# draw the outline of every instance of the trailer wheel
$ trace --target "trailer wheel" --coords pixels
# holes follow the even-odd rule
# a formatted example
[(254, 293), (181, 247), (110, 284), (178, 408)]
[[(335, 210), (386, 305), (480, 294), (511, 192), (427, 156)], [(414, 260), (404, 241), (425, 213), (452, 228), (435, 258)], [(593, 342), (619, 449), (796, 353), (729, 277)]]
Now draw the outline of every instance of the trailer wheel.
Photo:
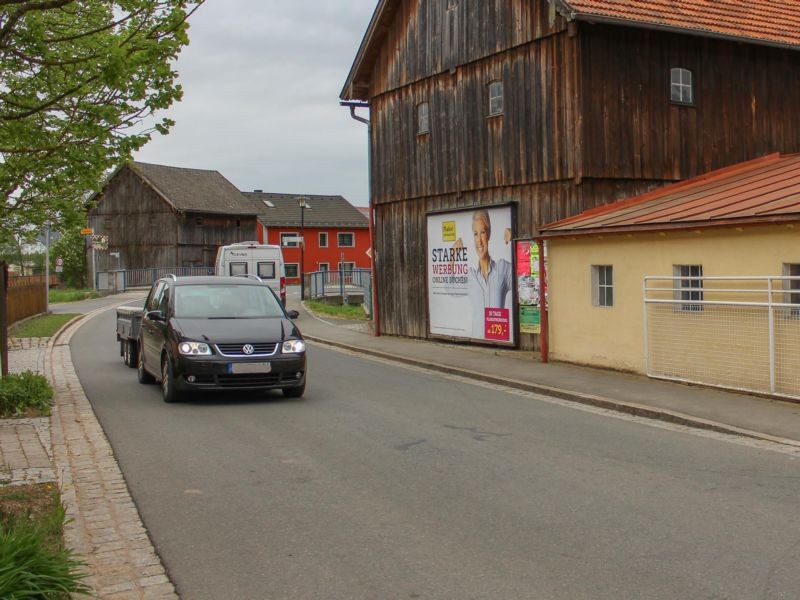
[(137, 368), (138, 362), (138, 346), (136, 340), (127, 340), (123, 342), (124, 346), (124, 364), (131, 368)]

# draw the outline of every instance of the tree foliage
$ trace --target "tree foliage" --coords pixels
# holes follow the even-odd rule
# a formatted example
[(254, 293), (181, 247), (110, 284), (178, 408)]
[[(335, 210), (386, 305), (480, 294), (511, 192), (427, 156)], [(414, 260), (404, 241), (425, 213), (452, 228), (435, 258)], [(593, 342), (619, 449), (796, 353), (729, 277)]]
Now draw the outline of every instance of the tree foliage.
[(82, 210), (87, 193), (97, 189), (106, 170), (128, 159), (156, 131), (165, 134), (173, 123), (167, 118), (149, 119), (156, 112), (168, 107), (182, 96), (173, 62), (187, 41), (187, 18), (205, 0), (0, 0), (0, 238), (24, 227), (38, 228), (48, 218), (58, 227), (62, 220)]
[(55, 272), (55, 260), (60, 257), (63, 261), (62, 270), (60, 276), (62, 282), (69, 287), (82, 288), (87, 285), (87, 270), (85, 244), (85, 240), (77, 227), (67, 228), (59, 239), (50, 248), (50, 273)]

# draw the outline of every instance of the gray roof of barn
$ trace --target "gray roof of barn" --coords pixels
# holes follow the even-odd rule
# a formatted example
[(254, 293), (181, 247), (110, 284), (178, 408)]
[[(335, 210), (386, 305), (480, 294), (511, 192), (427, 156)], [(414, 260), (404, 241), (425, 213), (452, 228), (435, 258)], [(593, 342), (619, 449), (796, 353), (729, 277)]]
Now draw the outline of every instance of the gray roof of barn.
[[(301, 211), (298, 198), (303, 197), (307, 198), (309, 208), (304, 211), (303, 222), (306, 227), (332, 227), (369, 228), (368, 218), (342, 196), (283, 194), (264, 192), (241, 192), (254, 208), (260, 221), (266, 226), (301, 226)], [(267, 205), (264, 201), (269, 202), (272, 206)]]
[(179, 211), (215, 214), (236, 215), (256, 215), (257, 213), (250, 204), (241, 202), (241, 193), (233, 184), (217, 171), (176, 167), (131, 161), (128, 166)]

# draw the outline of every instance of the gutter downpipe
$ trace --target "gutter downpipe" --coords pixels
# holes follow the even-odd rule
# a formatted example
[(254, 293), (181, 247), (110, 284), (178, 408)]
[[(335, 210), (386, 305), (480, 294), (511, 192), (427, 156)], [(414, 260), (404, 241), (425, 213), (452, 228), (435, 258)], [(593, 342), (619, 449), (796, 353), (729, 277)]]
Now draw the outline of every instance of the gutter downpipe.
[(374, 205), (372, 187), (372, 148), (371, 121), (356, 114), (356, 108), (370, 108), (369, 103), (341, 101), (339, 105), (349, 107), (351, 118), (366, 125), (368, 129), (368, 176), (369, 198), (369, 212), (368, 216), (369, 228), (369, 234), (371, 250), (372, 301), (372, 308), (374, 328), (374, 336), (379, 338), (381, 334), (380, 321), (380, 316), (378, 294), (378, 284), (376, 274), (376, 261), (377, 253), (375, 241), (374, 212)]
[(549, 363), (549, 336), (548, 313), (547, 290), (547, 280), (545, 254), (545, 243), (543, 238), (536, 238), (536, 242), (538, 246), (539, 256), (539, 276), (540, 304), (541, 308), (540, 317), (540, 323), (541, 327), (540, 336), (540, 350), (542, 363)]

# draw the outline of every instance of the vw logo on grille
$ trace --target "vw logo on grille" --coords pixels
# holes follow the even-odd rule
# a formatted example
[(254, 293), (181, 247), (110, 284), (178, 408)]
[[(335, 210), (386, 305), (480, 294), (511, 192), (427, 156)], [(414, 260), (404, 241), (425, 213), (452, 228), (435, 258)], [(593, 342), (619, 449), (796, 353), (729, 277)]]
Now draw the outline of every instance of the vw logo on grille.
[(243, 346), (242, 350), (244, 354), (249, 355), (253, 354), (255, 350), (254, 346), (250, 344), (247, 344)]

